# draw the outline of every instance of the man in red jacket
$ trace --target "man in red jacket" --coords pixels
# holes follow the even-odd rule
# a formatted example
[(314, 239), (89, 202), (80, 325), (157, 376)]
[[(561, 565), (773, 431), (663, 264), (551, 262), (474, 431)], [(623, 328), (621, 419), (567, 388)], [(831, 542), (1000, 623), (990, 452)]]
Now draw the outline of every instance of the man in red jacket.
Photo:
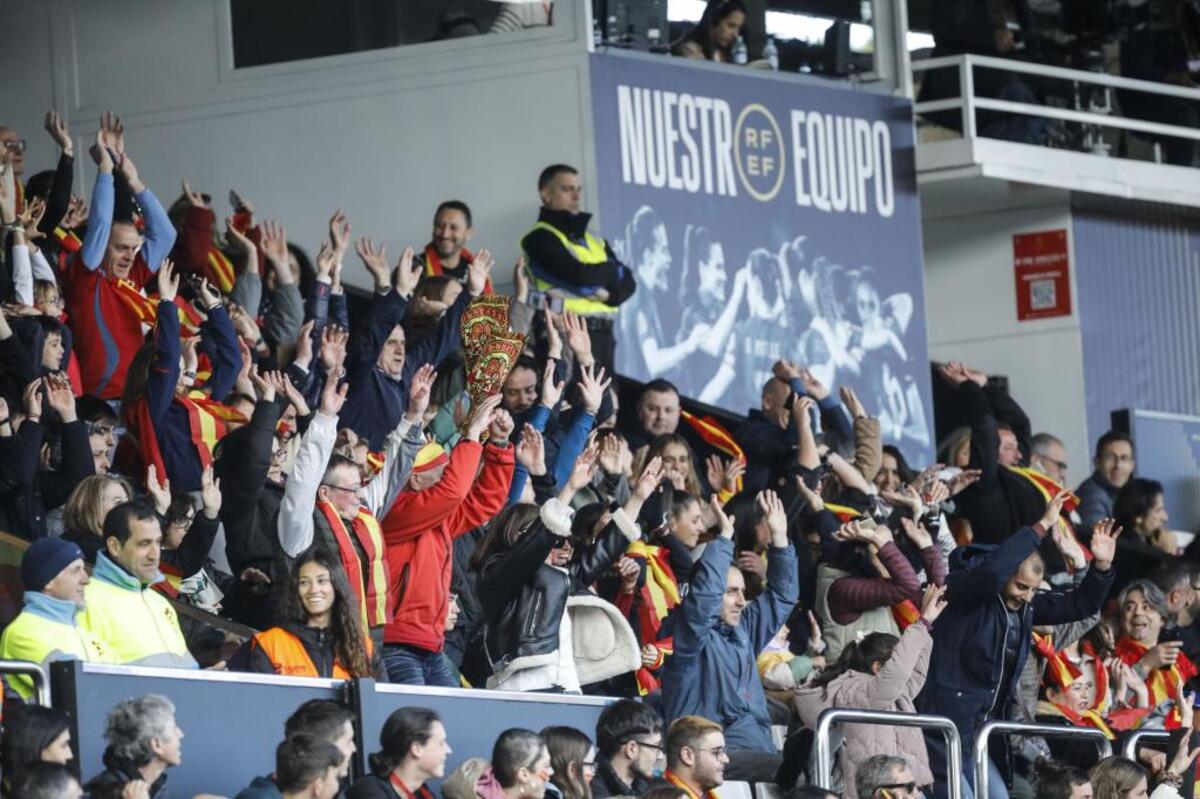
[[(458, 683), (441, 654), (450, 594), (453, 540), (490, 520), (506, 503), (514, 466), (513, 448), (507, 444), (514, 425), (509, 413), (499, 408), (500, 394), (481, 402), (471, 419), (468, 430), (449, 456), (437, 444), (429, 444), (419, 452), (408, 483), (384, 518), (382, 526), (391, 583), (389, 594), (397, 599), (392, 621), (385, 626), (383, 657), (391, 683), (456, 687)], [(479, 443), (483, 430), (490, 430), (487, 445)]]

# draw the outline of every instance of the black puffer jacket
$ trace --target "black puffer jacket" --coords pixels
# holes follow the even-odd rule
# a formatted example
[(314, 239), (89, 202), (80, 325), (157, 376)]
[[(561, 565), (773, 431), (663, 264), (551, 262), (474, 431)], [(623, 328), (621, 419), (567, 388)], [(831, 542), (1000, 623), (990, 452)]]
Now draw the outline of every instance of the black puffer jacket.
[[(140, 771), (131, 761), (114, 755), (111, 750), (106, 749), (103, 756), (104, 771), (92, 778), (84, 787), (85, 794), (93, 799), (121, 799), (125, 786), (130, 782), (142, 779)], [(149, 796), (153, 799), (167, 799), (166, 785), (168, 776), (165, 770), (149, 788)]]
[(570, 536), (570, 512), (558, 499), (551, 499), (543, 505), (538, 519), (511, 549), (490, 557), (481, 567), (477, 590), (486, 620), (485, 647), (494, 672), (499, 673), (520, 659), (548, 655), (558, 650), (560, 625), (570, 595), (584, 592), (619, 559), (636, 533), (636, 526), (619, 510), (590, 547), (577, 547), (569, 564), (563, 569), (547, 566), (546, 558), (562, 539)]

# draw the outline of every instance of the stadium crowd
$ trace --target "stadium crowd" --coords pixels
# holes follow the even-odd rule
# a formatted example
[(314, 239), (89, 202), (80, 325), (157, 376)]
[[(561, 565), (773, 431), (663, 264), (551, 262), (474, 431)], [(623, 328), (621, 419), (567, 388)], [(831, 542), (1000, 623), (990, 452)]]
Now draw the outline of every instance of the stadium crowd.
[[(430, 709), (402, 708), (386, 722), (368, 776), (345, 786), (354, 739), (351, 714), (333, 702), (306, 703), (289, 721), (275, 761), (240, 796), (428, 797), (430, 780), (449, 798), (632, 797), (700, 799), (728, 780), (778, 784), (798, 796), (896, 798), (947, 794), (945, 745), (940, 735), (885, 725), (847, 725), (838, 750), (834, 793), (810, 787), (814, 724), (827, 707), (946, 715), (968, 743), (987, 720), (1012, 719), (1098, 729), (1115, 745), (1140, 728), (1171, 731), (1169, 745), (1141, 745), (1134, 762), (1049, 736), (993, 746), (989, 795), (1123, 799), (1193, 795), (1192, 692), (1200, 646), (1196, 574), (1168, 527), (1160, 484), (1136, 475), (1133, 441), (1114, 431), (1099, 439), (1090, 476), (1071, 492), (1062, 441), (1033, 429), (1017, 401), (981, 372), (957, 362), (935, 366), (964, 425), (945, 441), (940, 464), (908, 464), (852, 390), (824, 385), (801, 364), (780, 360), (740, 427), (688, 413), (669, 379), (652, 380), (621, 413), (612, 368), (618, 310), (638, 289), (634, 274), (590, 228), (576, 169), (550, 165), (537, 180), (543, 207), (523, 242), (511, 297), (495, 293), (491, 254), (469, 248), (473, 220), (468, 205), (451, 199), (435, 207), (430, 243), (395, 260), (336, 211), (314, 260), (289, 241), (287, 230), (232, 193), (233, 214), (219, 226), (211, 198), (189, 186), (166, 208), (141, 178), (119, 117), (104, 115), (87, 159), (77, 159), (65, 123), (52, 111), (45, 126), (62, 151), (54, 171), (28, 171), (20, 132), (0, 127), (0, 219), (5, 237), (0, 293), (0, 528), (29, 542), (20, 565), (25, 606), (0, 637), (0, 657), (43, 663), (68, 660), (618, 697), (593, 729), (512, 729), (449, 775), (443, 772), (456, 735)], [(35, 704), (11, 705), (4, 718), (3, 791), (10, 797), (159, 797), (187, 749), (169, 700), (153, 694), (120, 703), (106, 721), (105, 771), (74, 778), (66, 716)], [(246, 625), (244, 641), (220, 634), (175, 610), (181, 603)], [(352, 247), (375, 288), (359, 298), (342, 283)], [(96, 170), (90, 200), (70, 195), (76, 169)], [(7, 676), (7, 691), (28, 702), (34, 690), (27, 677)]]

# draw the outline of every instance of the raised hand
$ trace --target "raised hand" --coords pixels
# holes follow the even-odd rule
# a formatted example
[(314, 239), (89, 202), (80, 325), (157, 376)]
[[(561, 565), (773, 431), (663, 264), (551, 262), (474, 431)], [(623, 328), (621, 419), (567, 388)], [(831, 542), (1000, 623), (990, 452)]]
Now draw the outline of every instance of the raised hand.
[(44, 128), (59, 147), (63, 154), (67, 156), (73, 156), (73, 143), (67, 126), (57, 111), (52, 110), (47, 112), (44, 119)]
[(494, 260), (489, 250), (483, 249), (477, 253), (472, 263), (468, 265), (467, 291), (473, 298), (483, 294), (490, 276), (491, 270), (494, 264)]
[(189, 337), (182, 342), (181, 353), (183, 364), (182, 375), (185, 385), (190, 386), (194, 384), (199, 360), (198, 346), (200, 342), (200, 335)]
[(332, 283), (332, 274), (334, 267), (335, 256), (334, 249), (327, 239), (323, 239), (320, 245), (315, 261), (317, 278), (323, 282), (327, 282)]
[(791, 379), (798, 379), (801, 375), (801, 369), (794, 361), (786, 360), (780, 360), (775, 362), (772, 368), (773, 373), (776, 378), (786, 383), (790, 383)]
[(615, 435), (608, 435), (600, 439), (600, 453), (598, 462), (602, 470), (608, 475), (617, 475), (621, 473), (622, 464), (620, 439)]
[(769, 489), (758, 493), (757, 501), (765, 516), (771, 535), (773, 546), (780, 547), (786, 546), (788, 525), (786, 513), (782, 502), (776, 493)]
[(1123, 529), (1111, 518), (1105, 518), (1096, 523), (1093, 529), (1091, 544), (1094, 566), (1101, 571), (1108, 571), (1115, 557), (1116, 543)]
[(225, 219), (226, 240), (241, 254), (243, 271), (250, 272), (256, 272), (258, 268), (258, 250), (252, 241), (241, 231), (236, 228), (232, 216)]
[(422, 273), (421, 265), (414, 266), (414, 250), (409, 246), (403, 252), (397, 264), (395, 291), (403, 297), (407, 298), (411, 297), (420, 280)]
[(563, 317), (567, 344), (575, 355), (581, 366), (594, 364), (591, 339), (584, 319), (578, 315), (568, 311)]
[(516, 461), (525, 467), (529, 474), (533, 476), (542, 476), (546, 474), (546, 467), (543, 435), (527, 422), (523, 429), (522, 439), (516, 448), (514, 453)]
[(892, 506), (908, 508), (916, 516), (921, 516), (923, 509), (923, 504), (919, 493), (912, 485), (906, 485), (899, 491), (886, 491), (880, 492), (880, 496)]
[(260, 226), (260, 246), (275, 273), (277, 282), (283, 285), (290, 284), (294, 282), (289, 262), (288, 255), (286, 231), (282, 225), (270, 220), (265, 220)]
[(797, 475), (795, 479), (797, 483), (799, 491), (809, 505), (811, 511), (815, 513), (825, 509), (825, 504), (821, 496), (808, 487), (801, 476)]
[(385, 292), (390, 288), (391, 284), (386, 252), (386, 246), (382, 244), (376, 245), (371, 239), (361, 238), (355, 242), (355, 251), (374, 281), (377, 292)]
[(826, 645), (824, 641), (821, 626), (819, 621), (811, 609), (806, 611), (806, 615), (808, 619), (810, 627), (810, 632), (808, 644), (808, 651), (815, 653), (821, 653), (826, 649)]
[[(297, 389), (288, 376), (284, 373), (280, 373), (282, 378), (282, 389), (287, 400), (296, 410), (297, 416), (302, 418), (307, 416), (312, 412), (303, 394)], [(337, 415), (334, 413), (328, 415)]]
[(202, 278), (196, 282), (196, 288), (202, 308), (207, 313), (213, 310), (221, 304), (221, 293), (206, 279)]
[(927, 549), (934, 545), (933, 538), (923, 524), (919, 524), (906, 517), (901, 517), (901, 525), (905, 534), (914, 544), (920, 550)]
[(950, 496), (956, 496), (981, 478), (982, 474), (982, 469), (968, 469), (961, 472), (950, 479), (947, 484), (950, 492)]
[(296, 341), (296, 347), (292, 362), (306, 371), (311, 364), (314, 352), (314, 347), (311, 333), (316, 321), (311, 319), (302, 325), (299, 336)]
[(45, 201), (40, 198), (36, 198), (27, 202), (22, 210), (17, 216), (17, 221), (23, 226), (25, 239), (31, 243), (45, 236), (38, 228), (46, 209)]
[(323, 415), (337, 417), (343, 406), (349, 386), (348, 382), (339, 386), (340, 375), (330, 371), (327, 375), (320, 397), (320, 411)]
[(737, 553), (736, 565), (740, 570), (746, 573), (752, 573), (764, 578), (766, 577), (767, 565), (760, 554), (752, 551), (745, 550)]
[[(626, 556), (622, 556), (614, 566), (613, 568), (621, 579), (622, 584), (621, 589), (623, 593), (632, 594), (636, 589), (637, 584), (641, 569), (636, 560)], [(645, 663), (645, 658), (643, 655), (643, 663)], [(651, 664), (658, 658), (655, 657)]]
[(108, 146), (116, 153), (121, 156), (125, 155), (124, 128), (122, 119), (113, 112), (109, 111), (102, 114), (100, 122), (101, 130), (105, 133)]
[(548, 357), (552, 360), (560, 359), (562, 356), (562, 348), (563, 344), (561, 335), (557, 325), (558, 316), (552, 312), (548, 307), (543, 310), (543, 316), (547, 337), (547, 351)]
[(176, 272), (173, 262), (170, 258), (165, 258), (162, 263), (157, 275), (158, 292), (160, 299), (173, 302), (178, 293), (180, 277)]
[(182, 191), (188, 202), (192, 207), (199, 208), (207, 208), (208, 205), (203, 196), (202, 193), (194, 191), (187, 180), (182, 180)]
[(102, 128), (96, 132), (94, 143), (89, 149), (89, 153), (96, 164), (100, 173), (111, 174), (114, 168), (114, 165), (109, 148), (109, 141), (106, 131)]
[(513, 282), (515, 293), (514, 299), (519, 302), (526, 303), (528, 299), (530, 291), (529, 277), (525, 269), (525, 262), (524, 255), (520, 255), (513, 268)]
[(832, 391), (827, 387), (806, 368), (800, 370), (799, 374), (799, 378), (803, 385), (808, 396), (815, 400), (819, 401), (823, 400), (829, 396)]
[(839, 390), (839, 395), (843, 404), (854, 420), (855, 419), (868, 417), (865, 409), (853, 388), (846, 386), (842, 386)]
[(140, 179), (138, 170), (131, 157), (127, 154), (121, 154), (116, 166), (125, 180), (132, 192), (136, 194), (140, 193), (145, 190), (146, 186)]
[(969, 377), (965, 369), (960, 362), (948, 362), (938, 366), (938, 374), (950, 385), (957, 386), (967, 381)]
[[(632, 495), (636, 497), (642, 502), (649, 498), (658, 487), (663, 477), (663, 466), (661, 457), (656, 456), (648, 461), (632, 487)], [(610, 439), (616, 440), (611, 436)], [(608, 443), (607, 439), (604, 444)]]
[(341, 261), (348, 247), (351, 227), (343, 211), (339, 208), (331, 217), (329, 221), (329, 238), (332, 243), (333, 252), (337, 261)]
[(733, 520), (724, 510), (716, 494), (710, 495), (709, 504), (710, 510), (716, 519), (719, 527), (720, 536), (728, 540), (733, 539), (734, 527)]
[(811, 409), (816, 406), (812, 398), (805, 396), (797, 398), (792, 407), (792, 418), (802, 430), (810, 428), (812, 424)]
[(570, 492), (571, 496), (586, 486), (591, 482), (598, 453), (598, 448), (594, 442), (586, 447), (576, 459), (567, 481), (566, 490)]
[(932, 624), (946, 608), (948, 603), (945, 596), (946, 590), (945, 586), (928, 585), (922, 597), (921, 610), (921, 616), (927, 623)]
[(612, 378), (605, 380), (605, 371), (604, 367), (599, 367), (597, 372), (593, 373), (593, 365), (581, 367), (581, 375), (579, 383), (579, 387), (583, 406), (585, 411), (593, 415), (597, 414), (603, 399), (604, 392), (612, 382)]
[(464, 438), (469, 441), (478, 441), (484, 430), (490, 425), (493, 411), (498, 407), (502, 398), (500, 394), (495, 394), (485, 399), (472, 409), (472, 414), (466, 434)]
[(265, 376), (259, 372), (257, 366), (253, 366), (249, 376), (259, 400), (269, 402), (274, 402), (276, 395), (276, 388), (274, 383)]
[(77, 420), (76, 403), (71, 384), (68, 378), (62, 372), (53, 372), (46, 376), (45, 380), (46, 392), (45, 400), (58, 415), (63, 423), (70, 423)]
[(44, 383), (43, 379), (39, 378), (34, 380), (26, 386), (23, 392), (23, 406), (26, 418), (33, 421), (40, 421), (43, 410), (43, 396), (41, 390)]
[(165, 514), (169, 508), (171, 501), (170, 483), (165, 475), (160, 482), (155, 464), (151, 464), (147, 467), (146, 478), (146, 488), (159, 514)]
[(405, 416), (411, 423), (420, 423), (423, 419), (431, 398), (431, 390), (437, 376), (434, 366), (430, 364), (423, 364), (413, 375), (410, 382), (408, 403)]
[(1061, 515), (1063, 506), (1070, 495), (1070, 491), (1062, 490), (1057, 493), (1047, 505), (1041, 518), (1040, 523), (1045, 531), (1049, 531), (1052, 527), (1056, 525)]
[(80, 227), (88, 221), (89, 215), (89, 209), (87, 201), (78, 195), (72, 194), (70, 198), (67, 211), (63, 218), (61, 225), (65, 230), (71, 230)]
[(210, 463), (202, 472), (201, 498), (205, 516), (214, 520), (218, 518), (223, 500), (220, 479), (214, 477), (213, 467)]
[(548, 361), (544, 369), (542, 382), (541, 401), (542, 405), (552, 411), (557, 407), (565, 387), (565, 381), (555, 382), (555, 361)]
[(321, 362), (327, 372), (336, 373), (340, 376), (347, 354), (347, 347), (349, 336), (349, 331), (333, 325), (327, 325), (322, 331), (322, 339), (320, 351)]
[(497, 407), (493, 412), (489, 428), (489, 443), (502, 447), (506, 447), (514, 427), (514, 422), (510, 414), (502, 408)]

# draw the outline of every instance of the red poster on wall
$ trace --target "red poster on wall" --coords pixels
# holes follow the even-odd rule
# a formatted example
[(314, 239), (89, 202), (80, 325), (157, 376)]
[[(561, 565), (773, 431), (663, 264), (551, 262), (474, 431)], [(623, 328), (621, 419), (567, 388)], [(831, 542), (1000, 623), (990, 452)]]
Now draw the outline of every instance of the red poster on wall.
[(1071, 315), (1071, 306), (1067, 233), (1065, 229), (1013, 235), (1013, 245), (1018, 321), (1023, 321)]

